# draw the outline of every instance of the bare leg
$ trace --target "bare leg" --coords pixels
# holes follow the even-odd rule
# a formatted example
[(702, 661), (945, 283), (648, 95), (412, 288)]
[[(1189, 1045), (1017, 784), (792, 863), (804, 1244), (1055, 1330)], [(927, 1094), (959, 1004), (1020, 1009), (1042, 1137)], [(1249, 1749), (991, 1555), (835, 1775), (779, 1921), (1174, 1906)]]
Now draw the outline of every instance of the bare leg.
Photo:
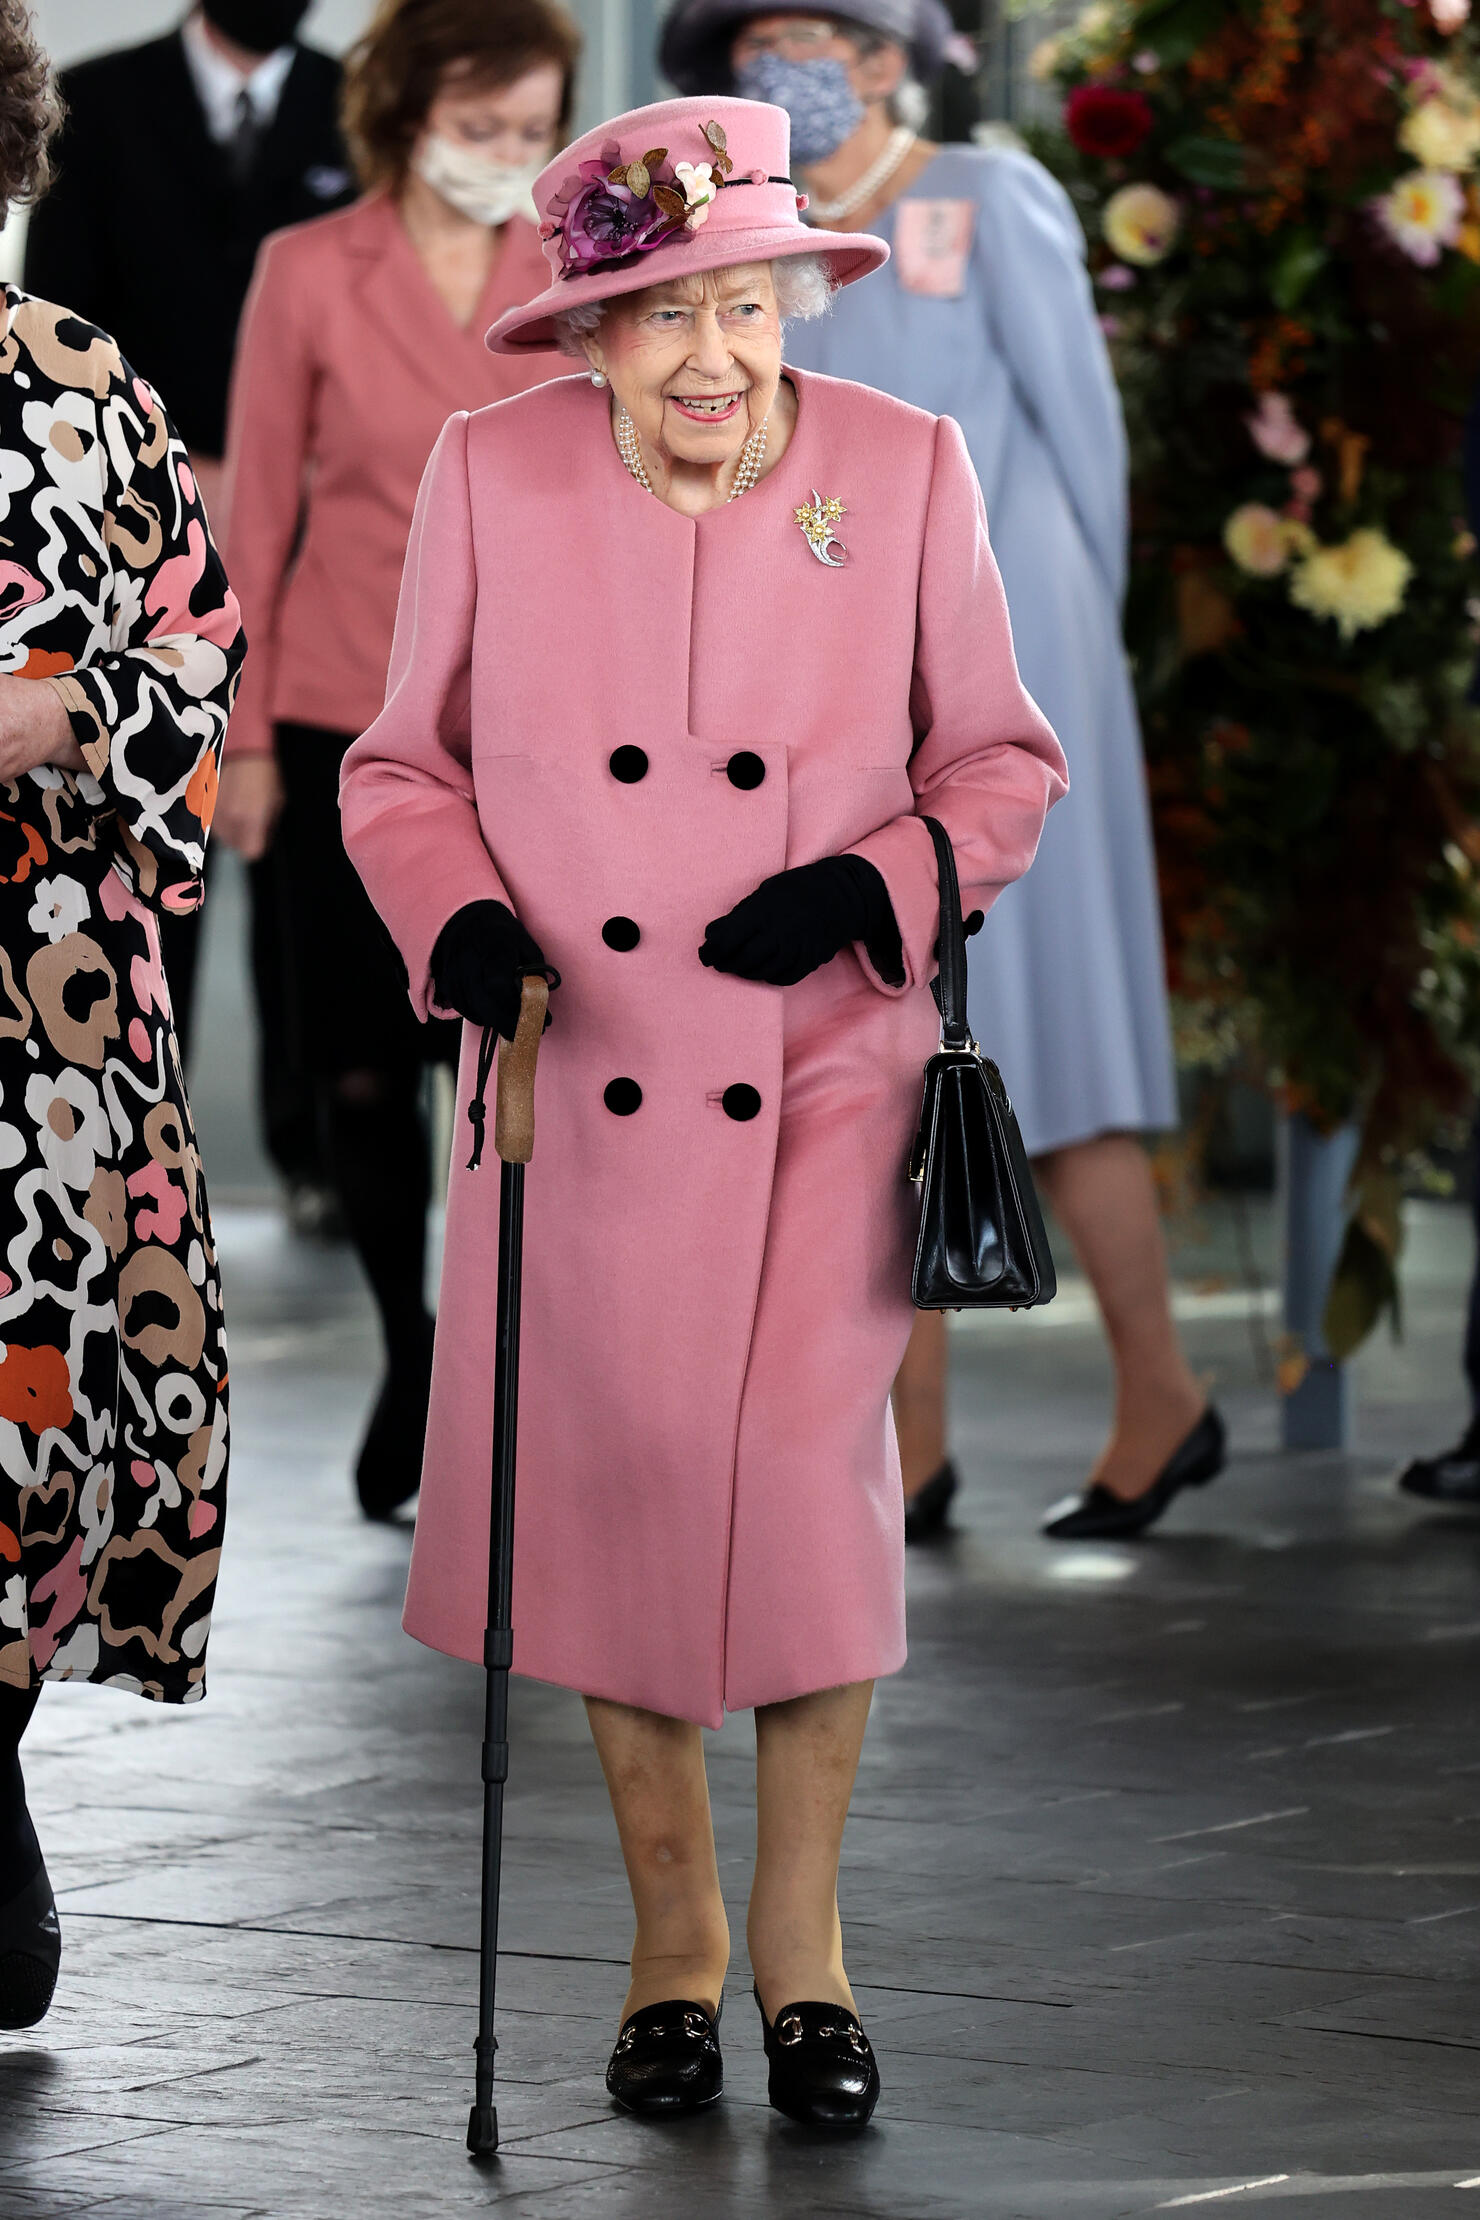
[(585, 1706), (614, 1811), (636, 1915), (629, 1988), (621, 2017), (655, 2003), (684, 1999), (717, 2011), (729, 1958), (729, 1930), (718, 1878), (701, 1732), (697, 1726), (643, 1710), (589, 1698)]
[(747, 1925), (750, 1961), (767, 2019), (792, 2002), (814, 2001), (856, 2008), (844, 1968), (837, 1888), (841, 1844), (873, 1691), (872, 1681), (825, 1691), (757, 1710), (757, 1857)]
[(1112, 1431), (1091, 1478), (1126, 1500), (1143, 1493), (1206, 1408), (1208, 1398), (1188, 1366), (1172, 1320), (1167, 1260), (1151, 1169), (1143, 1148), (1129, 1135), (1111, 1134), (1076, 1144), (1036, 1160), (1034, 1171), (1075, 1248), (1101, 1310), (1115, 1368), (1115, 1407)]
[(946, 1320), (943, 1313), (922, 1312), (917, 1315), (906, 1352), (894, 1383), (892, 1398), (900, 1452), (905, 1500), (909, 1502), (946, 1461), (946, 1395), (948, 1352)]

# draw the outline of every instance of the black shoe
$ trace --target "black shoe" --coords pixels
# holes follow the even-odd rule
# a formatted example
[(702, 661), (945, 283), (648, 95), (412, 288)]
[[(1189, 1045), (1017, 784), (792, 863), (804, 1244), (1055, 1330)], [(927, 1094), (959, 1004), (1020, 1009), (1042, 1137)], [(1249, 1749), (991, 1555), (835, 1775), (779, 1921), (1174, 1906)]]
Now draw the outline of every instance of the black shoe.
[(385, 1520), (419, 1491), (431, 1385), (432, 1339), (429, 1332), (424, 1349), (414, 1359), (400, 1361), (387, 1372), (356, 1462), (356, 1487), (361, 1508), (368, 1519)]
[(671, 2001), (646, 2007), (629, 2016), (622, 2026), (606, 2071), (606, 2088), (623, 2109), (642, 2115), (671, 2116), (692, 2112), (716, 2102), (723, 2090), (723, 2063), (718, 2037), (718, 2012), (712, 2017), (702, 2005), (688, 2001)]
[(1480, 1418), (1473, 1420), (1458, 1444), (1437, 1456), (1412, 1461), (1400, 1475), (1398, 1484), (1401, 1489), (1421, 1498), (1443, 1502), (1472, 1503), (1480, 1501)]
[(0, 1909), (0, 2029), (17, 2030), (33, 2027), (44, 2018), (52, 2001), (60, 1963), (60, 1929), (52, 1890), (44, 1864), (23, 1890)]
[(804, 2124), (833, 2128), (860, 2128), (868, 2123), (880, 2094), (880, 2077), (872, 2048), (856, 2016), (839, 2005), (811, 2002), (790, 2005), (779, 2011), (774, 2025), (767, 2023), (757, 1988), (753, 1993), (763, 2022), (765, 2054), (769, 2062), (769, 2102), (773, 2108)]
[(948, 1459), (905, 1504), (904, 1531), (906, 1543), (917, 1543), (935, 1536), (946, 1527), (948, 1510), (959, 1484), (954, 1465)]
[(1226, 1458), (1226, 1429), (1220, 1414), (1211, 1404), (1147, 1489), (1133, 1499), (1121, 1499), (1098, 1483), (1052, 1507), (1041, 1527), (1047, 1537), (1064, 1539), (1135, 1538), (1159, 1518), (1182, 1487), (1207, 1485), (1223, 1468)]

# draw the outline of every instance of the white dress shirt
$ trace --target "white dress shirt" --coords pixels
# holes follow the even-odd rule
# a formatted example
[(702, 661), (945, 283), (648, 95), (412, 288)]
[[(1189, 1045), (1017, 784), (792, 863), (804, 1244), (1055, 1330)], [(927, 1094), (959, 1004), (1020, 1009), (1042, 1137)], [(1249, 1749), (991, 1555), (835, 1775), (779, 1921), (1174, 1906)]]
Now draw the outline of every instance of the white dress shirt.
[(271, 125), (296, 51), (291, 43), (278, 48), (245, 76), (223, 56), (210, 38), (197, 9), (185, 20), (181, 33), (189, 68), (212, 139), (224, 145), (235, 137), (241, 121), (239, 101), (245, 91), (260, 128)]

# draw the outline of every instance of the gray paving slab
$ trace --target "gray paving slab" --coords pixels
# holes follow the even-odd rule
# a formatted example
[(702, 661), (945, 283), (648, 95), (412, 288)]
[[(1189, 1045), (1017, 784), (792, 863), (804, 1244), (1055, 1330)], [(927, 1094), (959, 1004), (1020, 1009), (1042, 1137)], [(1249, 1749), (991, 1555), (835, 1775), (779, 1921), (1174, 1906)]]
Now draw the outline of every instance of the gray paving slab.
[[(1459, 1426), (1456, 1336), (1469, 1236), (1457, 1210), (1415, 1209), (1408, 1340), (1375, 1343), (1359, 1365), (1360, 1440), (1350, 1455), (1281, 1456), (1267, 1383), (1268, 1303), (1242, 1288), (1239, 1230), (1215, 1210), (1184, 1234), (1179, 1302), (1190, 1344), (1234, 1423), (1234, 1467), (1141, 1547), (1053, 1548), (1036, 1537), (1036, 1510), (1079, 1478), (1095, 1451), (1106, 1367), (1081, 1287), (1044, 1315), (968, 1323), (956, 1337), (953, 1396), (966, 1491), (954, 1535), (911, 1560), (911, 1665), (880, 1692), (847, 1851), (849, 1960), (886, 2074), (877, 2129), (841, 2146), (773, 2116), (740, 1957), (726, 2014), (727, 2101), (709, 2116), (660, 2131), (612, 2113), (601, 2080), (621, 1995), (629, 1919), (612, 1826), (578, 1702), (558, 1690), (516, 1685), (506, 1876), (500, 2166), (479, 2171), (462, 2150), (476, 1987), (479, 1676), (411, 1645), (398, 1630), (410, 1528), (366, 1528), (353, 1512), (346, 1469), (375, 1370), (374, 1332), (346, 1256), (290, 1243), (265, 1209), (227, 1207), (220, 1225), (234, 1315), (237, 1449), (231, 1531), (207, 1704), (170, 1716), (100, 1691), (48, 1690), (27, 1745), (33, 1798), (61, 1902), (67, 1955), (56, 2007), (42, 2030), (0, 2042), (0, 2220), (424, 2220), (497, 2206), (539, 2220), (801, 2220), (1106, 2220), (1161, 2211), (1312, 2212), (1409, 2220), (1480, 2210), (1475, 1980), (1480, 1961), (1479, 1517), (1417, 1508), (1392, 1490), (1395, 1463)], [(710, 1741), (721, 1867), (737, 1936), (743, 1933), (753, 1735), (740, 1719)], [(1268, 1216), (1252, 1214), (1243, 1246), (1268, 1270)]]

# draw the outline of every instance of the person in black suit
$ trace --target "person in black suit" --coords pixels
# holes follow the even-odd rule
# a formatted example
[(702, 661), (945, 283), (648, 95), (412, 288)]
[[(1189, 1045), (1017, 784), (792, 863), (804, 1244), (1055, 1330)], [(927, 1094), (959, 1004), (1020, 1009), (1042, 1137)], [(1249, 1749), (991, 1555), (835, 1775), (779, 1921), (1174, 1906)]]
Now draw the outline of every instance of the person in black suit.
[[(113, 333), (133, 366), (168, 392), (218, 536), (226, 529), (220, 501), (228, 389), (237, 330), (259, 247), (268, 234), (348, 203), (357, 191), (339, 127), (340, 71), (337, 61), (295, 41), (308, 0), (201, 0), (174, 34), (78, 64), (61, 79), (68, 116), (56, 153), (57, 182), (31, 216), (23, 280), (28, 291), (66, 305)], [(312, 1099), (293, 1048), (293, 1002), (274, 852), (271, 847), (251, 864), (252, 964), (261, 1024), (263, 1116), (268, 1147), (309, 1221), (323, 1191)], [(199, 944), (198, 920), (167, 920), (163, 947), (182, 1048), (188, 1053)]]
[[(1480, 1112), (1478, 1108), (1472, 1134), (1472, 1211), (1475, 1224), (1477, 1259), (1468, 1297), (1463, 1362), (1471, 1403), (1471, 1420), (1458, 1442), (1446, 1451), (1412, 1460), (1399, 1476), (1399, 1487), (1411, 1494), (1438, 1502), (1480, 1503)], [(1462, 450), (1462, 469), (1467, 514), (1472, 533), (1480, 540), (1480, 382), (1478, 378), (1472, 394)], [(1480, 666), (1477, 662), (1468, 697), (1472, 705), (1480, 706)]]

